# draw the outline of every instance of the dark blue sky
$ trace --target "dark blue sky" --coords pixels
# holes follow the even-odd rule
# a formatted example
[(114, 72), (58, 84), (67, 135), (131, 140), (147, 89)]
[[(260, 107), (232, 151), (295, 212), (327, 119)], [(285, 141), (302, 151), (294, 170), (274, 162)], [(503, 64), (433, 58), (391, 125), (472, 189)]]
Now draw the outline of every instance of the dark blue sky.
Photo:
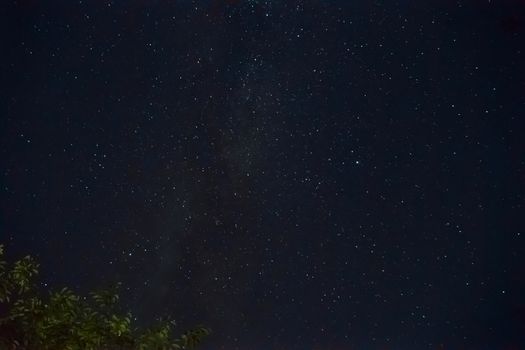
[(525, 63), (525, 3), (521, 1), (146, 1), (6, 1), (1, 5), (2, 41), (2, 113), (0, 121), (0, 239), (14, 257), (30, 252), (42, 262), (42, 283), (55, 288), (71, 284), (80, 294), (118, 280), (124, 284), (123, 301), (145, 325), (157, 315), (173, 315), (182, 330), (203, 323), (215, 330), (203, 350), (480, 349), (523, 349), (525, 338), (524, 159)]

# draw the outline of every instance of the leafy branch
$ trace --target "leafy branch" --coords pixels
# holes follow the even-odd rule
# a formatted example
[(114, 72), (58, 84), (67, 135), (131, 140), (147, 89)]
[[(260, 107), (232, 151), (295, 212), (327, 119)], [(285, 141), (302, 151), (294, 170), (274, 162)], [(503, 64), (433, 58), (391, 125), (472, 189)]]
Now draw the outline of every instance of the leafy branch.
[(90, 293), (88, 297), (80, 297), (67, 288), (49, 292), (46, 297), (40, 297), (36, 291), (34, 280), (38, 273), (39, 266), (33, 258), (27, 256), (17, 261), (11, 266), (4, 260), (4, 246), (0, 244), (0, 349), (21, 350), (53, 350), (57, 349), (74, 350), (107, 350), (111, 349), (130, 350), (193, 350), (212, 332), (208, 328), (201, 326), (184, 333), (177, 338), (173, 336), (174, 321), (163, 321), (153, 327), (143, 330), (133, 326), (131, 313), (119, 313), (116, 308), (119, 301), (118, 289), (119, 285), (113, 288)]

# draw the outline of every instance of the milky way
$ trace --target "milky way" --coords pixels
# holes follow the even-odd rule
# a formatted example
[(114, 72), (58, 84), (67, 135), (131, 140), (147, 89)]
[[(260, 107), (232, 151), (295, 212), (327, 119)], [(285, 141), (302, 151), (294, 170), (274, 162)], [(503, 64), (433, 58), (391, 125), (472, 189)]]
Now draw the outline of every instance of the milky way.
[(181, 331), (202, 323), (215, 331), (202, 349), (518, 349), (525, 341), (523, 202), (525, 79), (523, 50), (525, 5), (519, 1), (201, 1), (133, 1), (5, 2), (0, 13), (4, 36), (1, 63), (2, 78), (0, 240), (13, 255), (34, 254), (42, 264), (42, 283), (52, 286), (70, 285), (81, 294), (116, 281), (123, 282), (122, 301), (140, 324), (149, 324), (157, 316), (173, 315)]

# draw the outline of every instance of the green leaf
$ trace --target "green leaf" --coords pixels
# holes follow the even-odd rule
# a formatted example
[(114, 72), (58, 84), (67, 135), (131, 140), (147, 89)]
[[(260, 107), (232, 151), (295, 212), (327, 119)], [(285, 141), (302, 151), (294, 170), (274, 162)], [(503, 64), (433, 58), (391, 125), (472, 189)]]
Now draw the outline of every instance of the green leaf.
[(119, 298), (116, 288), (90, 293), (91, 298), (80, 297), (68, 288), (64, 288), (49, 293), (44, 297), (39, 297), (33, 281), (38, 272), (38, 265), (29, 255), (17, 261), (10, 270), (3, 258), (4, 252), (3, 245), (0, 245), (0, 302), (8, 304), (2, 305), (2, 310), (6, 309), (6, 316), (0, 318), (0, 325), (12, 330), (6, 343), (0, 334), (0, 350), (4, 343), (14, 349), (28, 349), (51, 350), (60, 349), (83, 350), (107, 350), (111, 349), (148, 350), (194, 349), (210, 331), (206, 328), (200, 327), (182, 334), (180, 338), (173, 338), (172, 329), (176, 323), (172, 321), (163, 321), (156, 326), (143, 331), (133, 328), (131, 313), (117, 313)]

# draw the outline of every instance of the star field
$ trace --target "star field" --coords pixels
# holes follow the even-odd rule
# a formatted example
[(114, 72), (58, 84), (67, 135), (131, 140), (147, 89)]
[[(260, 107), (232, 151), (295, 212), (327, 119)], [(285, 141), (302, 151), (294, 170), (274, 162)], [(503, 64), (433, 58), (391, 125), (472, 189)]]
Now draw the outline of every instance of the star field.
[(43, 286), (71, 285), (82, 293), (115, 281), (123, 282), (122, 300), (140, 323), (147, 324), (157, 316), (173, 315), (181, 330), (203, 323), (214, 330), (202, 349), (302, 349), (522, 349), (525, 342), (525, 259), (523, 215), (525, 76), (524, 60), (525, 4), (521, 1), (245, 1), (134, 1), (106, 1), (9, 1), (0, 5), (4, 36), (1, 63), (3, 87), (0, 132), (0, 239), (14, 255), (33, 254), (41, 262)]

